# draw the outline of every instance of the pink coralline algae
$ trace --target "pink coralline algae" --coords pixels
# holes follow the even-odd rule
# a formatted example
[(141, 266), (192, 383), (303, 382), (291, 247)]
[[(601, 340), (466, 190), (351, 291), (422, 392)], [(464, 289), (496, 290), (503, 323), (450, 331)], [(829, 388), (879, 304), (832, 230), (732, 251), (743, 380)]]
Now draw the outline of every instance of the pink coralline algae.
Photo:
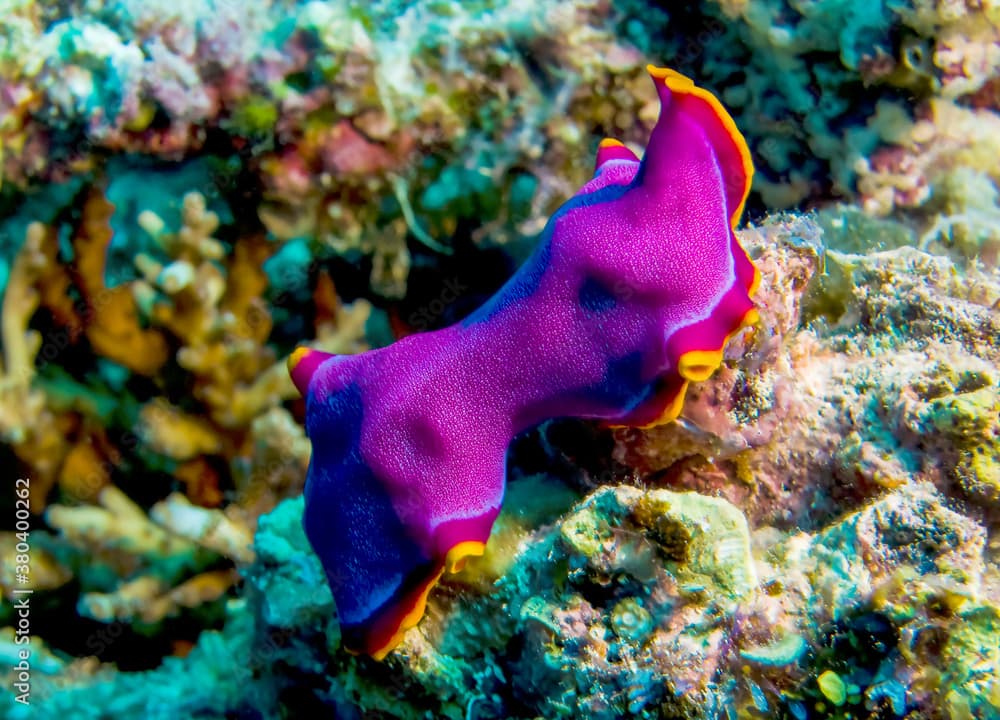
[(322, 560), (338, 607), (345, 647), (382, 658), (422, 616), (429, 591), (445, 571), (457, 572), (468, 555), (481, 555), (504, 495), (505, 453), (514, 435), (548, 418), (566, 416), (601, 419), (612, 424), (650, 426), (677, 418), (689, 382), (705, 380), (720, 365), (728, 338), (758, 318), (751, 300), (759, 275), (734, 234), (750, 185), (752, 167), (745, 141), (717, 99), (675, 71), (650, 67), (662, 108), (642, 162), (617, 140), (602, 141), (594, 177), (550, 219), (537, 251), (497, 295), (462, 323), (439, 331), (408, 337), (389, 347), (357, 356), (334, 356), (301, 347), (288, 361), (292, 378), (307, 400), (307, 430), (314, 447), (306, 491), (305, 527), (311, 543)]

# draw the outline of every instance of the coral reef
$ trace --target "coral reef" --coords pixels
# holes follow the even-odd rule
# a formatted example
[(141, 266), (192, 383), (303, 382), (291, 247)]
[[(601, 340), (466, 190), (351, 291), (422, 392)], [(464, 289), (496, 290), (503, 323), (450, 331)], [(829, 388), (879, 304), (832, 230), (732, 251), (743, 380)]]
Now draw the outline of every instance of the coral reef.
[[(969, 267), (962, 274), (950, 259), (923, 254), (910, 247), (860, 254), (846, 254), (823, 248), (820, 229), (807, 220), (784, 221), (747, 232), (747, 243), (763, 276), (758, 301), (764, 329), (749, 341), (749, 360), (731, 363), (695, 393), (682, 414), (681, 428), (665, 427), (642, 433), (619, 431), (619, 460), (660, 476), (671, 486), (719, 492), (743, 509), (754, 522), (811, 528), (840, 511), (915, 478), (936, 483), (944, 492), (985, 501), (992, 474), (996, 432), (992, 404), (997, 396), (1000, 319), (995, 310), (1000, 291), (996, 272)], [(943, 407), (955, 408), (956, 417), (946, 421)], [(744, 350), (736, 342), (732, 358)]]
[[(134, 258), (140, 277), (111, 287), (106, 280), (113, 209), (98, 185), (81, 190), (79, 218), (52, 228), (32, 223), (5, 290), (3, 383), (0, 389), (4, 438), (31, 479), (31, 507), (55, 533), (45, 540), (60, 563), (49, 573), (40, 572), (38, 590), (58, 588), (72, 574), (80, 584), (77, 611), (84, 617), (151, 624), (227, 594), (236, 578), (230, 567), (252, 561), (249, 549), (256, 518), (286, 496), (300, 491), (309, 454), (304, 434), (281, 403), (295, 395), (282, 360), (266, 342), (272, 325), (264, 297), (269, 281), (261, 265), (275, 247), (257, 236), (243, 239), (230, 254), (214, 236), (220, 221), (197, 192), (183, 197), (176, 234), (149, 210), (140, 214), (140, 222), (153, 237), (152, 251)], [(370, 306), (360, 299), (351, 306), (334, 305), (316, 319), (316, 345), (334, 352), (361, 350)], [(118, 485), (139, 468), (164, 476), (185, 490), (136, 504)], [(61, 358), (85, 351), (100, 359), (68, 375)], [(154, 379), (153, 392), (135, 389), (134, 378)], [(168, 364), (183, 376), (164, 380)], [(59, 233), (69, 234), (68, 246), (60, 246)], [(218, 569), (219, 560), (230, 562), (229, 569)], [(39, 331), (29, 326), (43, 316)]]
[(996, 267), (1000, 259), (1000, 241), (995, 230), (1000, 211), (997, 201), (999, 178), (994, 164), (987, 159), (1000, 152), (996, 139), (1000, 124), (1000, 118), (991, 110), (966, 108), (947, 100), (936, 100), (929, 105), (928, 118), (910, 125), (893, 146), (881, 151), (865, 164), (859, 187), (866, 211), (884, 215), (897, 208), (917, 208), (916, 218), (921, 220), (920, 247), (949, 250), (961, 257), (979, 258), (987, 266)]
[[(261, 185), (260, 220), (280, 240), (308, 235), (329, 252), (372, 255), (371, 286), (384, 297), (401, 297), (411, 261), (407, 237), (436, 252), (450, 252), (454, 236), (476, 220), (475, 237), (499, 244), (538, 224), (589, 171), (583, 155), (588, 117), (619, 133), (632, 130), (632, 116), (656, 97), (645, 87), (636, 100), (631, 93), (642, 86), (640, 53), (615, 41), (611, 8), (596, 2), (572, 8), (556, 3), (487, 3), (473, 9), (456, 2), (434, 3), (258, 2), (248, 12), (231, 2), (202, 0), (182, 4), (121, 2), (106, 13), (81, 3), (68, 17), (28, 0), (17, 0), (3, 16), (11, 37), (3, 47), (2, 159), (6, 182), (21, 186), (95, 169), (102, 151), (132, 152), (172, 161), (203, 150), (215, 134), (257, 174)], [(536, 50), (544, 27), (561, 41), (544, 55), (544, 68), (525, 54)], [(554, 106), (546, 102), (552, 83), (560, 86)]]
[(61, 274), (55, 265), (52, 244), (55, 238), (40, 225), (32, 224), (28, 228), (25, 240), (13, 264), (12, 280), (7, 283), (0, 312), (3, 343), (3, 361), (0, 365), (0, 436), (34, 472), (33, 497), (38, 501), (55, 481), (61, 459), (69, 451), (63, 425), (49, 406), (44, 392), (35, 387), (34, 380), (36, 375), (35, 358), (40, 351), (44, 351), (42, 337), (28, 326), (42, 298), (57, 295), (61, 282), (49, 283), (46, 276)]
[[(57, 692), (41, 691), (45, 711), (59, 712), (74, 703), (119, 717), (164, 710), (176, 687), (187, 687), (200, 672), (206, 683), (198, 693), (184, 693), (184, 707), (191, 713), (285, 712), (312, 707), (367, 716), (422, 717), (426, 711), (446, 718), (481, 717), (714, 717), (721, 713), (783, 712), (796, 716), (820, 711), (826, 702), (846, 712), (883, 709), (896, 717), (920, 708), (945, 707), (949, 717), (987, 717), (998, 711), (997, 605), (983, 599), (985, 530), (979, 524), (941, 506), (941, 497), (928, 485), (910, 484), (817, 534), (750, 534), (740, 511), (725, 501), (695, 494), (621, 487), (597, 490), (554, 525), (535, 531), (518, 547), (516, 565), (491, 588), (475, 591), (476, 560), (430, 607), (430, 621), (409, 632), (399, 653), (382, 664), (343, 654), (333, 605), (320, 566), (301, 530), (302, 500), (287, 501), (262, 520), (256, 541), (257, 559), (247, 572), (248, 598), (231, 605), (225, 632), (206, 634), (185, 664), (172, 663), (145, 676), (96, 677)], [(258, 679), (239, 693), (232, 692), (232, 658)], [(281, 695), (289, 683), (319, 688), (310, 697)]]
[[(1000, 75), (998, 15), (994, 4), (951, 2), (858, 3), (833, 0), (806, 3), (771, 0), (717, 0), (725, 22), (718, 21), (708, 36), (706, 73), (723, 87), (734, 73), (745, 73), (748, 81), (733, 88), (725, 101), (746, 110), (736, 118), (760, 144), (755, 148), (768, 176), (756, 186), (769, 206), (781, 206), (815, 194), (810, 185), (825, 175), (837, 193), (851, 193), (857, 173), (862, 191), (870, 200), (891, 207), (892, 191), (867, 188), (895, 185), (897, 196), (912, 205), (922, 203), (948, 168), (930, 170), (937, 178), (920, 177), (920, 168), (932, 168), (936, 161), (958, 164), (961, 150), (940, 142), (922, 144), (915, 152), (907, 148), (919, 137), (929, 140), (937, 131), (966, 144), (952, 118), (914, 124), (914, 118), (937, 113), (957, 100), (969, 101), (982, 111), (976, 137), (997, 119), (996, 84)], [(829, 173), (810, 172), (818, 162), (829, 163)], [(740, 56), (748, 56), (749, 67), (737, 64)]]
[[(444, 572), (454, 572), (468, 556), (480, 556), (501, 506), (506, 474), (505, 456), (514, 436), (553, 418), (575, 416), (640, 427), (671, 422), (679, 415), (689, 383), (702, 381), (719, 368), (728, 339), (759, 320), (752, 299), (759, 275), (734, 234), (749, 192), (752, 170), (747, 145), (716, 98), (672, 70), (648, 67), (661, 101), (661, 111), (642, 162), (617, 140), (600, 143), (595, 174), (549, 221), (535, 252), (501, 290), (465, 321), (351, 358), (299, 347), (289, 358), (289, 374), (306, 401), (306, 425), (313, 451), (306, 486), (306, 531), (327, 572), (348, 648), (381, 659), (422, 615), (426, 596)], [(695, 233), (690, 214), (700, 218), (700, 232)], [(688, 267), (701, 266), (694, 283)], [(617, 247), (609, 253), (608, 237), (615, 238)]]
[[(545, 476), (517, 475), (486, 552), (430, 596), (426, 618), (382, 664), (344, 653), (336, 613), (320, 565), (301, 531), (302, 499), (287, 500), (257, 522), (252, 555), (238, 502), (223, 512), (196, 507), (177, 494), (149, 510), (120, 506), (114, 523), (148, 523), (147, 531), (116, 533), (101, 509), (51, 507), (49, 519), (96, 555), (131, 564), (127, 581), (83, 596), (81, 606), (94, 616), (149, 623), (217, 597), (234, 577), (212, 557), (238, 562), (246, 584), (241, 599), (229, 601), (223, 630), (203, 632), (187, 659), (171, 658), (155, 671), (115, 674), (110, 666), (74, 666), (37, 679), (36, 704), (48, 714), (86, 706), (113, 718), (182, 711), (193, 714), (331, 712), (349, 716), (435, 717), (807, 717), (939, 713), (953, 719), (1000, 714), (1000, 621), (1000, 550), (996, 543), (995, 449), (998, 352), (995, 305), (1000, 285), (993, 271), (968, 284), (950, 260), (905, 248), (844, 253), (825, 248), (820, 224), (788, 215), (741, 233), (763, 276), (758, 302), (764, 322), (687, 403), (680, 423), (645, 431), (613, 430), (615, 456), (637, 471), (643, 486), (619, 485), (560, 495)], [(303, 441), (280, 407), (262, 416), (260, 459), (282, 456), (272, 448)], [(123, 499), (110, 485), (99, 496), (109, 510)], [(880, 249), (884, 226), (870, 240)], [(246, 680), (233, 692), (233, 673)]]
[[(999, 12), (995, 1), (717, 0), (706, 3), (399, 0), (185, 0), (181, 2), (0, 0), (0, 462), (5, 480), (31, 478), (32, 705), (15, 701), (17, 551), (12, 492), (2, 496), (0, 526), (0, 717), (487, 717), (1000, 718), (1000, 279)], [(461, 319), (505, 282), (553, 210), (592, 174), (594, 148), (608, 135), (638, 150), (656, 119), (656, 97), (642, 70), (647, 61), (672, 65), (720, 97), (747, 138), (757, 170), (742, 242), (761, 271), (760, 325), (730, 342), (720, 371), (690, 392), (678, 422), (646, 431), (556, 421), (517, 438), (509, 454), (507, 498), (485, 554), (431, 593), (425, 621), (381, 664), (346, 654), (324, 574), (301, 529), (302, 486), (310, 456), (303, 411), (283, 362), (298, 340), (329, 353), (355, 353)]]

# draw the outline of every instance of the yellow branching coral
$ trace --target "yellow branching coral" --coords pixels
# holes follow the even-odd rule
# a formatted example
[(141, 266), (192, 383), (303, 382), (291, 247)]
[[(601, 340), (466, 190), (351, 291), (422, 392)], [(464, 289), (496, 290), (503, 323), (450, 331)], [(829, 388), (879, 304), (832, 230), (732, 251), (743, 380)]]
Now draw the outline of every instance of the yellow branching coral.
[[(285, 369), (284, 360), (279, 361), (266, 343), (273, 323), (263, 296), (269, 281), (262, 267), (275, 247), (260, 235), (241, 238), (223, 267), (223, 246), (211, 235), (219, 228), (218, 216), (207, 208), (203, 195), (190, 192), (183, 200), (182, 226), (176, 233), (166, 232), (162, 219), (147, 211), (139, 221), (172, 260), (164, 265), (148, 255), (140, 255), (135, 262), (151, 288), (155, 288), (168, 299), (151, 304), (152, 323), (168, 330), (183, 343), (177, 354), (178, 363), (196, 377), (194, 394), (207, 405), (212, 421), (223, 429), (245, 428), (269, 408), (297, 396)], [(371, 308), (364, 300), (342, 309), (334, 296), (334, 307), (318, 329), (317, 347), (329, 352), (354, 353), (368, 348), (363, 342), (364, 326)]]
[(238, 580), (238, 573), (232, 569), (201, 573), (171, 589), (155, 576), (143, 576), (121, 584), (113, 593), (85, 593), (80, 600), (80, 611), (89, 617), (106, 622), (138, 619), (146, 623), (154, 623), (177, 614), (181, 608), (192, 608), (219, 598)]
[(54, 505), (47, 509), (46, 518), (51, 526), (57, 529), (74, 546), (87, 549), (94, 555), (107, 559), (116, 553), (131, 556), (162, 558), (173, 557), (193, 552), (195, 544), (164, 529), (150, 520), (143, 510), (114, 485), (107, 485), (96, 494), (97, 505), (86, 505), (76, 506)]
[[(30, 467), (34, 487), (42, 490), (37, 506), (64, 543), (95, 563), (110, 567), (120, 578), (117, 586), (86, 587), (79, 602), (81, 612), (96, 619), (153, 622), (224, 595), (236, 579), (233, 569), (203, 571), (222, 557), (238, 565), (253, 562), (252, 535), (258, 517), (286, 496), (299, 491), (309, 458), (309, 445), (301, 427), (281, 404), (297, 396), (283, 361), (267, 343), (273, 325), (266, 297), (268, 278), (262, 266), (278, 245), (258, 234), (238, 238), (230, 250), (214, 237), (220, 222), (199, 193), (189, 193), (183, 201), (181, 226), (174, 231), (148, 211), (138, 218), (159, 249), (135, 259), (142, 279), (109, 289), (104, 280), (113, 208), (98, 187), (80, 196), (82, 215), (71, 233), (73, 263), (59, 263), (59, 228), (34, 224), (14, 267), (4, 300), (2, 361), (0, 365), (0, 432)], [(155, 380), (162, 393), (127, 409), (139, 447), (123, 454), (113, 433), (106, 433), (107, 412), (78, 398), (86, 380), (51, 381), (34, 386), (36, 354), (47, 363), (85, 336), (95, 354)], [(329, 352), (354, 353), (367, 349), (364, 330), (372, 308), (363, 300), (342, 306), (328, 276), (322, 275), (317, 289), (316, 347)], [(155, 453), (185, 491), (170, 495), (147, 511), (114, 485), (114, 469), (126, 456), (130, 464)], [(176, 346), (176, 362), (189, 375), (183, 379), (197, 403), (179, 406), (159, 373)], [(28, 327), (38, 307), (44, 308), (60, 336), (43, 340)], [(65, 499), (45, 509), (43, 500), (57, 480)], [(50, 582), (65, 583), (70, 571), (56, 565)], [(229, 471), (236, 493), (225, 492)]]
[(15, 445), (25, 441), (31, 427), (44, 408), (44, 397), (30, 388), (35, 374), (34, 361), (41, 344), (41, 338), (37, 333), (28, 329), (28, 323), (38, 306), (39, 298), (33, 286), (35, 281), (41, 274), (45, 260), (41, 250), (43, 227), (34, 223), (29, 229), (24, 244), (13, 265), (10, 279), (3, 297), (2, 327), (3, 357), (0, 363), (0, 401), (3, 405), (3, 411), (0, 415), (0, 432), (5, 440)]
[[(203, 195), (190, 193), (183, 198), (182, 227), (175, 233), (164, 232), (162, 220), (147, 211), (140, 221), (172, 261), (164, 265), (146, 254), (137, 258), (136, 263), (148, 282), (169, 299), (153, 304), (151, 312), (154, 323), (168, 330), (183, 343), (177, 355), (178, 363), (196, 377), (195, 395), (209, 406), (211, 418), (220, 426), (230, 428), (245, 426), (264, 406), (243, 407), (238, 400), (241, 391), (275, 363), (274, 353), (264, 344), (271, 330), (271, 319), (262, 295), (267, 286), (267, 277), (261, 266), (273, 250), (264, 238), (250, 237), (237, 242), (225, 268), (219, 262), (223, 255), (223, 245), (211, 236), (219, 226), (217, 214), (207, 209)], [(273, 390), (268, 382), (262, 390)], [(272, 396), (271, 405), (279, 400)]]
[(45, 250), (46, 230), (42, 225), (36, 223), (29, 226), (24, 243), (15, 260), (3, 298), (1, 323), (3, 352), (0, 358), (0, 438), (11, 445), (18, 457), (30, 466), (34, 474), (32, 488), (32, 506), (37, 509), (43, 507), (45, 496), (55, 481), (60, 462), (68, 449), (57, 419), (47, 407), (45, 393), (32, 385), (35, 374), (35, 360), (43, 341), (38, 333), (29, 329), (29, 323), (39, 304), (39, 294), (35, 287), (52, 263)]
[(74, 234), (73, 245), (76, 256), (75, 268), (78, 286), (87, 303), (88, 319), (86, 326), (87, 338), (98, 353), (140, 374), (153, 375), (167, 360), (167, 347), (164, 339), (158, 331), (141, 327), (135, 298), (131, 287), (124, 285), (108, 288), (105, 283), (105, 272), (107, 248), (112, 238), (110, 219), (114, 209), (99, 189), (91, 189), (84, 204), (82, 221)]
[(250, 563), (253, 559), (252, 534), (247, 527), (227, 517), (222, 511), (203, 508), (193, 505), (181, 494), (173, 493), (166, 499), (155, 505), (149, 514), (153, 521), (176, 534), (220, 555), (242, 563)]
[[(58, 256), (58, 246), (59, 242), (57, 229), (53, 227), (36, 224), (36, 232), (41, 232), (41, 242), (38, 250), (44, 257), (44, 271), (35, 281), (40, 300), (40, 305), (49, 312), (65, 333), (67, 341), (75, 342), (84, 329), (71, 292), (72, 281), (68, 266), (61, 262)], [(59, 343), (53, 343), (52, 352), (59, 349)], [(53, 360), (50, 356), (43, 354), (42, 359), (46, 361)]]
[(125, 579), (111, 593), (92, 592), (81, 595), (80, 611), (87, 616), (104, 621), (137, 619), (151, 624), (184, 609), (220, 598), (238, 580), (238, 573), (232, 568), (199, 573), (172, 587), (157, 567), (174, 567), (165, 574), (172, 576), (178, 568), (197, 566), (203, 562), (194, 560), (199, 549), (228, 558), (241, 564), (253, 561), (252, 532), (239, 521), (231, 519), (221, 511), (197, 507), (176, 493), (154, 506), (149, 516), (114, 485), (106, 485), (96, 495), (97, 505), (66, 506), (54, 505), (47, 510), (46, 519), (71, 545), (86, 551), (89, 558), (110, 564)]
[(47, 521), (74, 545), (107, 559), (117, 553), (140, 558), (164, 559), (189, 554), (198, 546), (238, 562), (252, 561), (252, 534), (246, 526), (217, 510), (211, 510), (193, 505), (182, 495), (175, 493), (153, 507), (149, 516), (116, 486), (108, 484), (96, 493), (97, 505), (52, 505), (46, 513)]
[(202, 455), (190, 460), (179, 463), (173, 473), (175, 478), (185, 486), (185, 495), (195, 504), (201, 507), (212, 508), (221, 506), (226, 498), (220, 486), (221, 477), (219, 468)]
[[(36, 591), (58, 588), (70, 579), (71, 573), (50, 553), (39, 547), (31, 547), (32, 558), (31, 577), (32, 589)], [(10, 600), (15, 599), (14, 590), (22, 586), (16, 581), (15, 564), (11, 562), (0, 563), (0, 596)], [(14, 558), (19, 540), (14, 532), (0, 532), (0, 558)]]
[(59, 476), (59, 485), (63, 490), (80, 499), (88, 499), (93, 497), (110, 482), (110, 469), (94, 445), (92, 436), (80, 440), (69, 450), (61, 466)]
[(187, 414), (168, 403), (165, 399), (159, 398), (145, 405), (140, 412), (139, 434), (144, 443), (157, 452), (174, 460), (185, 461), (200, 455), (218, 453), (222, 448), (223, 441), (211, 424), (198, 417)]

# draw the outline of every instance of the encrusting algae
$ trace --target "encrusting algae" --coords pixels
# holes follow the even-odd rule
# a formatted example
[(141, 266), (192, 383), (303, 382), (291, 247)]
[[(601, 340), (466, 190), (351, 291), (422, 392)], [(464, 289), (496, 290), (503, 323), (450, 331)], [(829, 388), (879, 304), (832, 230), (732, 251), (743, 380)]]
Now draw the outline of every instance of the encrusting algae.
[[(642, 2), (298, 0), (70, 3), (0, 0), (0, 461), (7, 487), (30, 479), (30, 583), (18, 580), (14, 493), (7, 492), (0, 521), (0, 716), (13, 718), (264, 717), (505, 718), (1000, 718), (1000, 140), (1000, 15), (995, 3), (730, 0), (671, 6)], [(424, 617), (380, 663), (350, 653), (322, 563), (303, 533), (303, 487), (313, 450), (305, 430), (306, 407), (285, 367), (296, 347), (349, 356), (467, 320), (538, 246), (545, 222), (592, 174), (602, 138), (618, 138), (617, 161), (645, 147), (660, 105), (645, 63), (669, 65), (718, 98), (746, 139), (755, 174), (738, 238), (760, 275), (752, 297), (760, 321), (730, 338), (711, 377), (688, 385), (676, 421), (647, 429), (560, 418), (525, 430), (507, 450), (504, 507), (484, 549), (427, 595)], [(30, 706), (19, 701), (16, 590), (31, 588)], [(589, 312), (607, 312), (608, 299), (589, 287)], [(387, 390), (404, 374), (391, 372), (376, 385)]]

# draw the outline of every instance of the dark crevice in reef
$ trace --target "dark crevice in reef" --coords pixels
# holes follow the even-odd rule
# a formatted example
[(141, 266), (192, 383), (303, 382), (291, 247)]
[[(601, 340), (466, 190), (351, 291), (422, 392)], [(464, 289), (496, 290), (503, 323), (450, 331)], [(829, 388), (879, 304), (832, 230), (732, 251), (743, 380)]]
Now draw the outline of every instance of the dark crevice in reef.
[(421, 331), (446, 327), (462, 320), (479, 307), (501, 287), (516, 269), (517, 265), (504, 249), (495, 247), (478, 247), (471, 239), (471, 225), (467, 222), (461, 222), (452, 240), (454, 251), (452, 255), (437, 255), (420, 246), (410, 245), (412, 261), (407, 283), (407, 294), (393, 306), (400, 319), (410, 328)]
[[(899, 631), (885, 615), (865, 609), (861, 609), (826, 627), (821, 633), (821, 642), (802, 661), (807, 676), (800, 685), (787, 695), (798, 700), (785, 700), (775, 710), (775, 717), (785, 720), (817, 720), (821, 718), (887, 720), (901, 716), (896, 710), (905, 711), (905, 697), (894, 698), (902, 707), (893, 708), (893, 698), (890, 693), (876, 692), (872, 695), (866, 691), (876, 685), (886, 686), (885, 679), (879, 680), (880, 667), (895, 653), (899, 640)], [(817, 678), (827, 672), (836, 674), (857, 686), (858, 690), (848, 693), (842, 705), (833, 705), (820, 689)], [(931, 642), (945, 643), (947, 639), (933, 638)]]
[(14, 491), (15, 479), (20, 478), (30, 478), (30, 473), (17, 456), (9, 444), (0, 444), (0, 467), (5, 469), (6, 480), (5, 485), (6, 491), (0, 495), (0, 531), (10, 532), (15, 530), (15, 524), (17, 519), (15, 515), (15, 503), (17, 497)]
[(561, 469), (560, 476), (585, 490), (607, 485), (637, 484), (637, 474), (635, 470), (616, 461), (613, 457), (615, 442), (612, 431), (594, 422), (569, 419), (558, 419), (544, 424), (539, 430), (543, 445), (551, 457), (551, 464), (554, 468)]

